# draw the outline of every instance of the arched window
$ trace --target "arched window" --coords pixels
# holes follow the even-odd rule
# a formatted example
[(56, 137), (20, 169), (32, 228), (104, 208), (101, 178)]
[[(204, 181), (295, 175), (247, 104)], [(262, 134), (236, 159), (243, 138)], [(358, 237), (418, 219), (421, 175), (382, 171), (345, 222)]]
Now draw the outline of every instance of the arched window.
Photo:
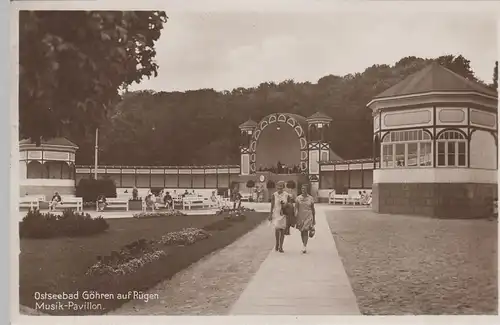
[(441, 133), (437, 140), (437, 166), (463, 167), (467, 167), (467, 140), (465, 136), (460, 132), (453, 130), (449, 130)]
[(382, 141), (381, 149), (382, 153), (382, 168), (394, 168), (417, 167), (427, 167), (432, 166), (432, 142), (430, 134), (422, 130), (406, 130), (402, 131), (392, 131), (385, 135)]

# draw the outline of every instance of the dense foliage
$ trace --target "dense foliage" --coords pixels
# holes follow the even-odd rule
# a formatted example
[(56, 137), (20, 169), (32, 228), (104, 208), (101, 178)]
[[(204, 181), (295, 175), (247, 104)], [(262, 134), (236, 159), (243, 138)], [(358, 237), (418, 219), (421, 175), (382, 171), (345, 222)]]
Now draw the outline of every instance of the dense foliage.
[(86, 179), (85, 178), (80, 180), (76, 188), (76, 196), (82, 197), (84, 202), (96, 202), (99, 195), (103, 195), (107, 198), (115, 198), (117, 195), (115, 182), (111, 179)]
[[(372, 155), (372, 115), (366, 104), (376, 95), (429, 64), (432, 60), (406, 56), (394, 65), (374, 65), (363, 72), (344, 76), (327, 75), (314, 84), (307, 82), (300, 83), (289, 80), (279, 83), (265, 82), (254, 88), (241, 88), (220, 92), (209, 89), (181, 92), (164, 92), (142, 91), (126, 93), (102, 131), (100, 160), (101, 164), (132, 165), (166, 165), (239, 164), (239, 125), (250, 117), (256, 121), (273, 112), (288, 112), (309, 116), (321, 110), (333, 118), (332, 126), (326, 136), (334, 151), (345, 159), (368, 157)], [(452, 55), (440, 57), (437, 61), (468, 79), (477, 81), (467, 59)], [(91, 137), (77, 141), (81, 147), (77, 159), (79, 164), (92, 164), (92, 151), (93, 141)]]
[(109, 227), (107, 221), (101, 217), (96, 218), (92, 218), (89, 214), (77, 213), (72, 210), (65, 210), (62, 215), (56, 215), (49, 213), (42, 213), (38, 210), (30, 210), (20, 223), (19, 234), (21, 238), (43, 238), (66, 237), (77, 237), (94, 235), (106, 231)]
[(19, 18), (19, 102), (20, 136), (32, 138), (37, 141), (42, 137), (47, 138), (68, 134), (79, 139), (89, 136), (102, 121), (106, 120), (107, 114), (119, 98), (119, 90), (145, 77), (156, 76), (158, 66), (153, 60), (156, 54), (153, 43), (160, 38), (160, 33), (167, 18), (164, 12), (154, 11), (59, 11), (21, 11)]

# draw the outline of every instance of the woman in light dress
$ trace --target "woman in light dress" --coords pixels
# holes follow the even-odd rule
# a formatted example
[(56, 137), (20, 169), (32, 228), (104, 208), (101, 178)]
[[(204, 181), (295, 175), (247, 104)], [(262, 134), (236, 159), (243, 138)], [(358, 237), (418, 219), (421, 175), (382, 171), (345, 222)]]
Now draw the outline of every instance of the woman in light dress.
[(315, 213), (314, 200), (312, 196), (308, 193), (308, 185), (303, 185), (301, 189), (301, 195), (297, 196), (296, 201), (296, 229), (300, 231), (303, 245), (302, 253), (307, 253), (307, 245), (309, 237), (309, 231), (314, 228), (315, 224)]
[(272, 195), (271, 204), (271, 213), (269, 219), (272, 223), (275, 229), (275, 233), (276, 241), (275, 250), (283, 254), (283, 244), (285, 236), (285, 231), (287, 224), (287, 220), (285, 215), (282, 209), (284, 205), (288, 202), (290, 194), (284, 191), (285, 185), (285, 181), (279, 181), (276, 186), (278, 190)]

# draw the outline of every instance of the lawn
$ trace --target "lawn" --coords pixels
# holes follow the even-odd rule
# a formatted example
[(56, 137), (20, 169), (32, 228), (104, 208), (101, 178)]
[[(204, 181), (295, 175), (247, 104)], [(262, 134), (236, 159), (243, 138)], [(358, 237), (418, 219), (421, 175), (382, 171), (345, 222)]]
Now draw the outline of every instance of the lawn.
[(438, 314), (497, 314), (498, 299), (497, 284), (497, 221), (487, 220), (444, 220), (421, 217), (393, 215), (378, 215), (370, 211), (337, 211), (328, 213), (328, 220), (340, 255), (363, 314), (371, 315)]
[[(130, 290), (145, 291), (164, 280), (168, 279), (181, 270), (208, 254), (226, 246), (255, 227), (268, 217), (266, 213), (246, 212), (246, 220), (234, 223), (227, 229), (209, 231), (213, 236), (189, 246), (179, 247), (163, 247), (168, 256), (142, 267), (137, 273), (118, 276), (100, 276), (88, 277), (84, 275), (88, 268), (95, 263), (98, 255), (108, 255), (122, 246), (141, 238), (157, 240), (167, 233), (189, 227), (201, 228), (223, 219), (223, 216), (180, 216), (140, 219), (131, 218), (117, 219), (107, 219), (110, 227), (106, 233), (84, 238), (28, 239), (21, 239), (20, 268), (20, 304), (35, 308), (35, 293), (73, 293), (77, 291), (92, 290), (104, 293), (126, 293)], [(128, 300), (108, 299), (95, 301), (103, 305), (104, 310), (84, 311), (56, 311), (52, 314), (103, 314), (120, 306)]]

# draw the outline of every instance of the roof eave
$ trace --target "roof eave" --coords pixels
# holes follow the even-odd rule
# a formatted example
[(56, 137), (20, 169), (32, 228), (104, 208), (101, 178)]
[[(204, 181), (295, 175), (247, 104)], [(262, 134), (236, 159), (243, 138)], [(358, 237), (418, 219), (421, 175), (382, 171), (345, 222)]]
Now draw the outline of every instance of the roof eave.
[(405, 99), (430, 96), (437, 95), (474, 95), (497, 101), (499, 96), (494, 96), (485, 94), (480, 92), (468, 91), (429, 91), (431, 92), (418, 93), (403, 95), (396, 96), (378, 97), (372, 99), (366, 106), (369, 108), (375, 103), (378, 102), (393, 101), (391, 100)]

